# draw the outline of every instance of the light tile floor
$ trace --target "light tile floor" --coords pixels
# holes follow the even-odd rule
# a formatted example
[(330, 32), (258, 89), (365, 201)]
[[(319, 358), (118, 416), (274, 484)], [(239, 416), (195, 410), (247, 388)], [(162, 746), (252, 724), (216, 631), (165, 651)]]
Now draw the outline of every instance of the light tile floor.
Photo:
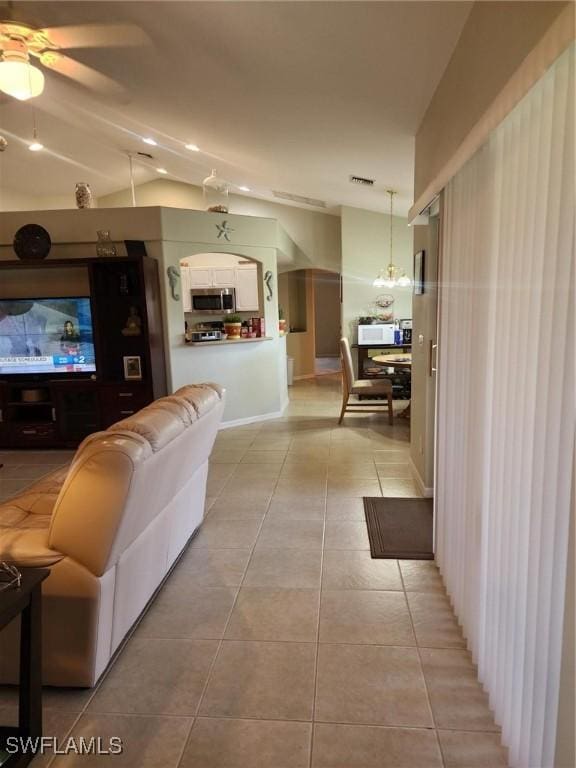
[[(205, 523), (112, 668), (94, 691), (47, 690), (45, 731), (52, 735), (121, 736), (125, 750), (121, 757), (45, 756), (32, 763), (56, 768), (112, 765), (139, 768), (494, 768), (507, 765), (506, 753), (434, 563), (370, 559), (361, 495), (417, 495), (408, 463), (408, 426), (399, 419), (391, 429), (379, 415), (352, 415), (338, 428), (339, 379), (327, 376), (293, 386), (289, 410), (283, 419), (219, 432), (212, 456)], [(0, 492), (6, 495), (68, 457), (62, 453), (1, 455)], [(15, 717), (13, 690), (0, 692), (0, 723)]]

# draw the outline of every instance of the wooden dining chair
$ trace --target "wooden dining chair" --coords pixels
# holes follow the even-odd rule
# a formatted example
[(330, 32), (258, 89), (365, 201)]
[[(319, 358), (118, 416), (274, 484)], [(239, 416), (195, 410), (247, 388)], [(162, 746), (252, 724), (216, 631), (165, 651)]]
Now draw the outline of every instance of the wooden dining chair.
[[(340, 342), (343, 387), (342, 392), (342, 407), (338, 423), (342, 424), (345, 412), (357, 412), (382, 413), (382, 409), (387, 406), (389, 424), (393, 425), (393, 413), (392, 382), (387, 379), (369, 380), (355, 380), (351, 353), (348, 339), (342, 338)], [(375, 400), (366, 402), (359, 400), (349, 404), (350, 395), (357, 395), (365, 397), (385, 397), (387, 402)]]

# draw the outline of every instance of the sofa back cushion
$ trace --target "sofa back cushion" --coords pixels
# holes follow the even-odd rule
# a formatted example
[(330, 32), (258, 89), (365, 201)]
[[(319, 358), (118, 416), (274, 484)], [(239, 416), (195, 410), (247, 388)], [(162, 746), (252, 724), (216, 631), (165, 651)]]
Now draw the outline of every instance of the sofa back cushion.
[(89, 436), (78, 449), (55, 506), (49, 536), (50, 546), (80, 562), (96, 575), (101, 575), (118, 560), (121, 554), (160, 513), (173, 498), (184, 489), (192, 475), (209, 458), (222, 414), (224, 392), (215, 386), (201, 385), (187, 387), (170, 397), (159, 400), (129, 418), (115, 424), (106, 431)]

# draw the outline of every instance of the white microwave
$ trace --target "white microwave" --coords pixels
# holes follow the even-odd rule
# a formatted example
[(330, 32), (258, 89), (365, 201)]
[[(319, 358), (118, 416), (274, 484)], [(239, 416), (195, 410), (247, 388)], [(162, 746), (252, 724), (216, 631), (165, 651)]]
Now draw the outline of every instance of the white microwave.
[(358, 325), (358, 345), (364, 346), (371, 345), (394, 345), (394, 323), (383, 323), (379, 324)]

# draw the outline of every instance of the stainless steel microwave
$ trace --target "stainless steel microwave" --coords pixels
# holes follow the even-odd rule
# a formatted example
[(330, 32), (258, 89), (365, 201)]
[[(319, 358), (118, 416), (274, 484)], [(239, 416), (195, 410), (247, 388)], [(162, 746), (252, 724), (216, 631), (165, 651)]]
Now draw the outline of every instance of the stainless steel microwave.
[(208, 288), (204, 289), (191, 289), (191, 313), (224, 315), (234, 313), (236, 309), (235, 292), (235, 288)]

